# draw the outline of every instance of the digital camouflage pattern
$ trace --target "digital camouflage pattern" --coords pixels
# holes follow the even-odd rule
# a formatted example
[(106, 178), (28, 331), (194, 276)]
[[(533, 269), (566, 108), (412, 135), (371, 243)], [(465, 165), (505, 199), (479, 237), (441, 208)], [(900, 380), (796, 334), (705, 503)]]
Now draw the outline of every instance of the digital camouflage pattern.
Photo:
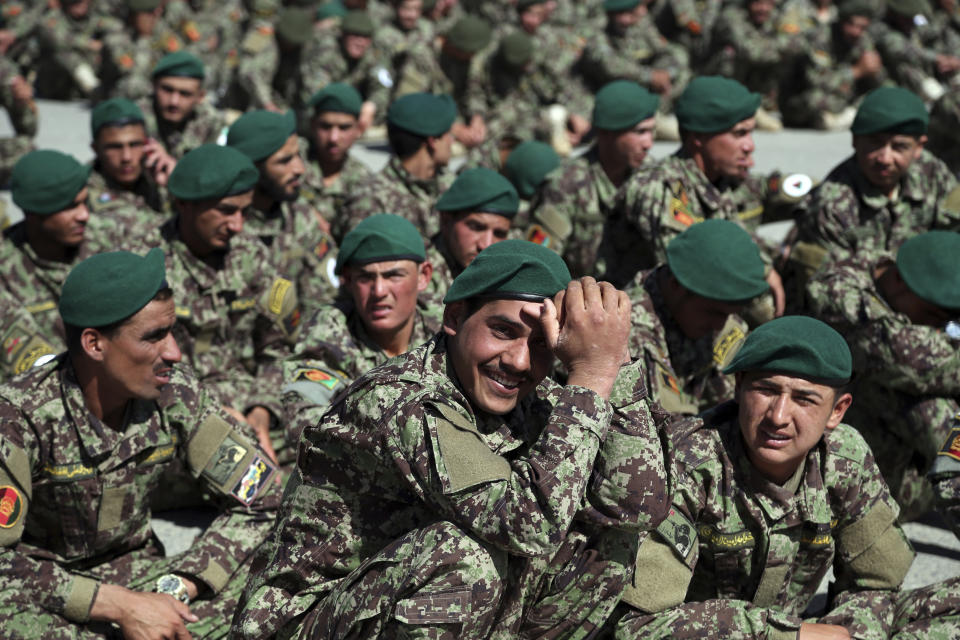
[(668, 41), (676, 44), (689, 54), (689, 63), (692, 70), (699, 74), (709, 59), (713, 29), (724, 4), (723, 0), (677, 0), (672, 2), (654, 3), (649, 7), (657, 28)]
[(145, 98), (136, 102), (144, 115), (148, 136), (157, 139), (168, 153), (178, 160), (189, 151), (204, 144), (216, 142), (226, 129), (226, 122), (222, 113), (205, 100), (198, 103), (193, 112), (186, 120), (178, 125), (165, 121), (155, 114), (152, 98)]
[(42, 332), (29, 312), (20, 306), (4, 292), (0, 290), (0, 305), (4, 310), (0, 322), (0, 384), (14, 376), (25, 372), (36, 364), (56, 355), (57, 351), (43, 338)]
[(108, 14), (91, 2), (91, 7), (84, 19), (74, 19), (61, 7), (49, 8), (42, 16), (37, 26), (36, 36), (40, 45), (41, 54), (36, 61), (38, 82), (37, 91), (40, 97), (63, 100), (91, 97), (97, 89), (102, 68), (101, 52), (109, 35), (122, 33), (123, 25), (121, 20)]
[[(87, 183), (88, 193), (88, 207), (92, 217), (98, 220), (95, 226), (96, 230), (105, 229), (111, 238), (123, 237), (129, 241), (143, 240), (156, 234), (159, 228), (171, 215), (166, 197), (165, 190), (157, 186), (145, 170), (131, 190), (114, 182), (101, 172), (96, 161)], [(101, 245), (105, 242), (98, 238), (92, 238), (96, 243)]]
[(273, 26), (267, 23), (250, 30), (241, 42), (241, 53), (236, 73), (237, 84), (244, 89), (250, 108), (264, 109), (270, 106), (276, 108), (302, 110), (310, 96), (304, 85), (305, 63), (310, 60), (308, 46), (282, 49), (276, 39)]
[(957, 344), (939, 328), (912, 324), (907, 316), (892, 309), (879, 290), (875, 280), (878, 268), (893, 265), (892, 257), (873, 254), (840, 261), (815, 275), (807, 286), (807, 301), (811, 312), (843, 334), (851, 349), (855, 374), (854, 401), (845, 419), (861, 432), (873, 451), (878, 465), (907, 519), (917, 517), (933, 506), (929, 482), (925, 478), (950, 428), (953, 416), (960, 408), (960, 362)]
[[(244, 427), (232, 421), (200, 387), (189, 371), (178, 367), (157, 401), (130, 400), (122, 432), (113, 431), (88, 412), (68, 358), (64, 357), (0, 388), (0, 479), (6, 508), (2, 512), (0, 570), (8, 589), (0, 614), (5, 636), (12, 638), (101, 638), (113, 635), (105, 624), (86, 624), (99, 583), (119, 584), (135, 590), (153, 591), (157, 577), (170, 572), (180, 572), (208, 588), (211, 595), (190, 605), (201, 621), (187, 625), (195, 638), (222, 637), (247, 573), (246, 560), (267, 533), (280, 499), (274, 468)], [(163, 472), (179, 462), (214, 500), (220, 514), (184, 554), (166, 558), (151, 527), (150, 494), (160, 491)]]
[[(331, 228), (331, 234), (340, 226), (333, 223), (341, 216), (341, 211), (348, 197), (362, 184), (372, 179), (374, 175), (363, 163), (352, 156), (348, 156), (335, 181), (328, 185), (324, 183), (324, 176), (317, 157), (313, 150), (301, 148), (306, 170), (302, 180), (301, 197), (308, 201), (315, 211)], [(333, 236), (338, 243), (342, 241), (342, 236)]]
[(742, 345), (748, 331), (747, 323), (737, 315), (731, 315), (721, 331), (695, 340), (686, 337), (668, 310), (661, 291), (661, 278), (669, 277), (669, 267), (664, 265), (639, 273), (626, 291), (631, 301), (630, 353), (635, 357), (643, 357), (651, 397), (672, 413), (695, 415), (720, 403), (734, 398), (734, 375), (723, 374), (722, 370), (732, 359)]
[[(873, 28), (877, 49), (893, 82), (912, 91), (927, 100), (936, 99), (947, 87), (951, 78), (942, 76), (937, 69), (937, 55), (942, 54), (956, 56), (960, 42), (960, 35), (949, 29), (942, 32), (928, 22), (920, 25), (914, 24), (906, 33), (885, 23), (879, 23)], [(930, 84), (938, 88), (931, 91)]]
[(960, 93), (952, 91), (948, 91), (930, 107), (930, 121), (928, 129), (928, 140), (926, 147), (929, 151), (945, 162), (951, 172), (955, 175), (960, 174)]
[(104, 45), (109, 54), (104, 60), (101, 74), (108, 82), (107, 93), (112, 96), (124, 97), (135, 101), (151, 95), (153, 90), (151, 74), (155, 66), (165, 55), (185, 49), (186, 44), (180, 34), (165, 20), (158, 20), (151, 36), (139, 36), (130, 28), (111, 34), (105, 38)]
[(381, 61), (393, 84), (390, 88), (392, 96), (397, 97), (402, 94), (396, 93), (397, 81), (402, 75), (409, 60), (422, 50), (431, 51), (436, 33), (433, 25), (430, 21), (420, 18), (414, 28), (409, 30), (404, 30), (400, 28), (396, 19), (374, 30), (372, 47), (376, 50), (376, 55)]
[(950, 430), (941, 445), (929, 474), (933, 487), (937, 508), (951, 526), (955, 534), (960, 539), (960, 420), (955, 416)]
[(486, 110), (486, 100), (482, 94), (481, 81), (486, 53), (479, 52), (466, 61), (444, 54), (438, 40), (438, 43), (407, 50), (404, 66), (395, 78), (394, 99), (412, 93), (429, 93), (450, 95), (455, 101), (459, 118), (467, 120), (475, 114), (483, 116)]
[(6, 183), (9, 178), (9, 173), (18, 159), (33, 149), (33, 139), (36, 135), (38, 121), (36, 104), (32, 99), (26, 102), (15, 99), (11, 84), (19, 74), (19, 70), (12, 60), (5, 57), (0, 60), (0, 105), (6, 112), (13, 130), (14, 136), (0, 138), (0, 183)]

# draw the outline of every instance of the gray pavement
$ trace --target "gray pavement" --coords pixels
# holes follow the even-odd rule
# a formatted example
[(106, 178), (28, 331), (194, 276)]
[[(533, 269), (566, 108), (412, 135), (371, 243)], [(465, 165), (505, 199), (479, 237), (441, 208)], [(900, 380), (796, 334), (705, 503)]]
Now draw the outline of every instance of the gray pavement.
[[(756, 171), (765, 172), (777, 169), (790, 173), (805, 173), (818, 181), (852, 152), (850, 133), (828, 133), (803, 130), (789, 130), (776, 133), (756, 132), (755, 139), (757, 149), (755, 153)], [(922, 522), (906, 524), (905, 529), (919, 554), (904, 583), (907, 588), (922, 586), (960, 574), (960, 543), (938, 517), (933, 516)], [(39, 101), (40, 120), (37, 144), (39, 148), (54, 148), (71, 153), (84, 162), (91, 159), (89, 123), (89, 110), (85, 104)], [(183, 510), (158, 517), (155, 529), (171, 554), (186, 549), (194, 538), (210, 520), (210, 513), (202, 510)], [(375, 170), (383, 166), (387, 157), (382, 145), (359, 146), (355, 150), (357, 156)], [(664, 157), (677, 149), (677, 143), (656, 143), (652, 153), (654, 157)], [(0, 136), (10, 135), (12, 130), (4, 113), (0, 118)], [(781, 236), (786, 230), (781, 223), (765, 230), (770, 237)], [(0, 194), (11, 205), (8, 190)], [(11, 217), (16, 220), (20, 214), (14, 213)]]

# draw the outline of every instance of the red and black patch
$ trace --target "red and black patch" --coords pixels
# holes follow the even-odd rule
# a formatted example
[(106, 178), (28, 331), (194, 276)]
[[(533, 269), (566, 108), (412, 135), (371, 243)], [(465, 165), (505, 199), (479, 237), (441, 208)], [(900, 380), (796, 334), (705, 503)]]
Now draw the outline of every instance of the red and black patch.
[(330, 249), (328, 240), (325, 238), (314, 247), (314, 253), (317, 258), (321, 260), (327, 255)]
[(297, 380), (305, 380), (321, 384), (328, 388), (333, 388), (338, 382), (337, 378), (329, 373), (318, 369), (306, 369), (304, 370), (300, 370), (296, 373), (295, 378)]
[(23, 507), (23, 502), (20, 492), (15, 488), (11, 486), (0, 486), (0, 527), (5, 528), (11, 528), (17, 524), (22, 513)]
[(939, 453), (939, 455), (947, 456), (959, 461), (960, 461), (960, 427), (954, 427), (948, 435)]

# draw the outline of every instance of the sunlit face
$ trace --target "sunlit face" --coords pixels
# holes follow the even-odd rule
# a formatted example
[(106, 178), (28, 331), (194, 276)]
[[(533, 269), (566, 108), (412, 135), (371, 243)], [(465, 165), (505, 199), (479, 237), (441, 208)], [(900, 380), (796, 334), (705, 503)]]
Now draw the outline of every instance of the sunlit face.
[(85, 231), (90, 215), (87, 204), (88, 190), (85, 186), (76, 196), (72, 205), (62, 210), (49, 215), (36, 217), (41, 235), (52, 244), (64, 247), (76, 247), (82, 244), (85, 235)]
[(223, 198), (217, 201), (180, 202), (180, 233), (185, 243), (196, 256), (203, 257), (213, 252), (228, 249), (232, 238), (243, 231), (244, 212), (252, 204), (253, 190)]
[(708, 135), (702, 134), (693, 134), (701, 140), (705, 173), (713, 179), (723, 177), (737, 181), (741, 181), (747, 178), (750, 170), (754, 164), (752, 154), (755, 149), (752, 134), (756, 126), (755, 118), (751, 117), (740, 122), (728, 131)]
[(432, 272), (424, 263), (418, 263), (411, 260), (396, 260), (357, 265), (347, 265), (341, 275), (341, 283), (353, 300), (355, 309), (368, 332), (376, 336), (391, 335), (414, 323), (417, 295), (428, 286)]
[(163, 387), (169, 383), (174, 365), (181, 360), (181, 352), (172, 332), (176, 319), (173, 297), (163, 300), (153, 300), (123, 324), (110, 336), (99, 334), (98, 342), (102, 350), (102, 363), (105, 374), (115, 392), (125, 397), (152, 400), (160, 397)]
[(475, 258), (478, 253), (492, 244), (507, 239), (512, 220), (499, 214), (478, 212), (466, 213), (442, 212), (440, 220), (441, 233), (445, 245), (460, 267), (464, 268)]
[(546, 2), (542, 2), (530, 6), (519, 14), (520, 24), (524, 31), (530, 34), (534, 34), (542, 23), (546, 21), (549, 16), (550, 8)]
[(475, 410), (496, 415), (503, 415), (514, 409), (519, 401), (535, 389), (549, 372), (553, 361), (553, 355), (546, 343), (539, 322), (541, 304), (512, 300), (492, 300), (485, 303), (472, 314), (467, 315), (467, 301), (447, 305), (444, 312), (443, 329), (448, 336), (450, 358), (461, 386)]
[(614, 148), (630, 168), (635, 169), (642, 165), (649, 151), (653, 147), (656, 118), (652, 117), (638, 123), (632, 128), (617, 133), (614, 142)]
[(912, 162), (920, 156), (927, 138), (923, 136), (916, 137), (902, 134), (876, 133), (877, 134), (853, 135), (853, 145), (858, 166), (863, 175), (870, 183), (886, 192), (892, 191), (900, 182)]
[(146, 134), (143, 124), (129, 124), (122, 126), (104, 126), (98, 132), (93, 146), (101, 172), (115, 182), (126, 187), (132, 187), (141, 176)]
[(154, 98), (157, 115), (164, 120), (175, 124), (182, 122), (190, 116), (196, 106), (201, 102), (205, 95), (200, 78), (165, 76), (154, 79)]
[(294, 201), (299, 197), (300, 182), (305, 170), (305, 166), (299, 151), (299, 140), (297, 134), (292, 134), (284, 145), (261, 163), (260, 169), (261, 173), (260, 184), (275, 200), (284, 201)]
[(334, 163), (341, 163), (346, 160), (349, 150), (361, 134), (357, 117), (351, 114), (335, 112), (322, 112), (315, 115), (312, 121), (312, 128), (317, 151), (321, 159)]
[(355, 34), (344, 34), (342, 40), (344, 53), (352, 60), (358, 60), (363, 57), (371, 45), (372, 41), (371, 37)]
[(737, 375), (736, 397), (739, 404), (739, 421), (742, 437), (751, 462), (756, 469), (769, 480), (781, 484), (790, 478), (810, 451), (819, 441), (825, 430), (835, 428), (841, 421), (852, 400), (850, 393), (835, 397), (836, 391), (831, 387), (800, 378), (766, 372), (746, 372)]
[(747, 9), (750, 20), (757, 25), (761, 25), (770, 20), (774, 8), (774, 4), (773, 0), (751, 0), (747, 5)]
[(423, 4), (422, 0), (401, 0), (396, 7), (396, 12), (397, 22), (401, 29), (405, 31), (409, 31), (414, 29), (422, 14), (422, 8)]
[(841, 30), (845, 41), (849, 44), (854, 44), (858, 42), (870, 26), (871, 21), (869, 17), (865, 16), (860, 16), (854, 15), (847, 18), (841, 22)]

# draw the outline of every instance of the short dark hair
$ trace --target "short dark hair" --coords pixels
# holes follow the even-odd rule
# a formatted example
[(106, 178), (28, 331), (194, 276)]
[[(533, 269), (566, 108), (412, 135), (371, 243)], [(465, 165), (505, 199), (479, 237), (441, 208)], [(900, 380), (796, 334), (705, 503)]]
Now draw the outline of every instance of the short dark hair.
[[(82, 351), (81, 338), (83, 331), (87, 328), (92, 328), (108, 338), (114, 337), (119, 329), (131, 319), (136, 313), (127, 317), (107, 325), (96, 327), (82, 327), (64, 323), (67, 350), (71, 355)], [(169, 287), (164, 287), (159, 290), (148, 303), (154, 301), (165, 301), (173, 298), (173, 290)]]
[(411, 156), (418, 151), (427, 141), (427, 137), (418, 135), (392, 125), (388, 124), (387, 128), (388, 140), (394, 154), (401, 159), (405, 159)]

